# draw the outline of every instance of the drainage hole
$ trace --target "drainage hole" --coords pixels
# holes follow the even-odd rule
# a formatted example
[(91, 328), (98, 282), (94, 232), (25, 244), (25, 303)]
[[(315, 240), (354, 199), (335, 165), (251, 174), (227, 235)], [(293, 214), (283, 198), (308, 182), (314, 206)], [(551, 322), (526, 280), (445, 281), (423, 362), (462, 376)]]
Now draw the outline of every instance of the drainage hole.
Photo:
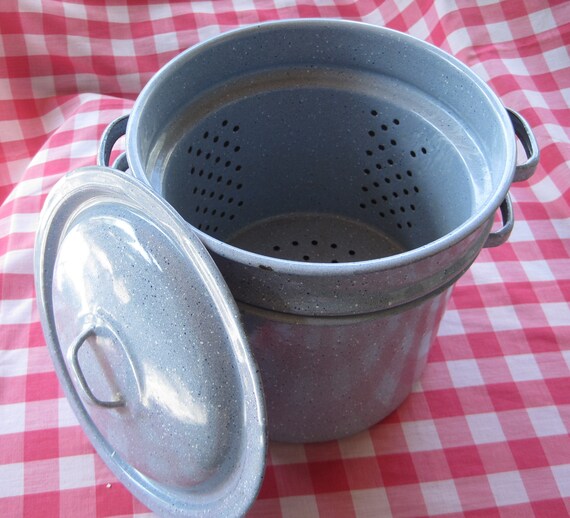
[(394, 119), (393, 122), (395, 125), (399, 125), (400, 123), (401, 122), (397, 119)]
[(366, 154), (369, 156), (372, 156), (373, 154), (372, 150), (366, 150)]
[(240, 146), (236, 146), (235, 148), (234, 146), (234, 152), (239, 152), (241, 148)]
[(232, 182), (232, 181), (230, 178), (226, 183), (227, 186), (231, 186)]
[(229, 216), (229, 220), (233, 220), (235, 218), (235, 214), (234, 216), (233, 214)]
[(297, 241), (293, 241), (291, 242), (292, 246), (298, 246), (299, 244), (299, 242)]
[(376, 110), (371, 110), (370, 114), (375, 117), (379, 114), (378, 113)]
[(191, 154), (193, 149), (193, 147), (194, 146), (190, 145), (187, 152), (189, 153), (187, 154)]
[(388, 197), (386, 195), (382, 195), (383, 202), (384, 201), (388, 202), (386, 201), (388, 201)]
[(349, 255), (354, 256), (356, 252), (353, 250), (349, 250)]
[(391, 209), (389, 210), (390, 214), (394, 215), (396, 214), (394, 209)]
[(204, 213), (202, 214), (206, 214), (208, 212), (208, 208), (206, 207), (205, 206), (202, 212)]
[(419, 188), (416, 186), (413, 187), (414, 192), (419, 193)]
[(364, 174), (368, 175), (370, 174), (370, 170), (367, 168), (366, 168), (363, 170)]
[(387, 131), (388, 130), (388, 126), (386, 124), (382, 124), (381, 127), (381, 128), (383, 131)]
[(413, 175), (412, 171), (410, 170), (409, 170), (406, 172), (407, 176), (412, 177)]
[(196, 187), (194, 187), (193, 192), (193, 194), (196, 194), (198, 190), (198, 188)]
[(384, 179), (385, 183), (389, 184), (391, 183), (391, 179), (389, 177), (385, 177)]
[(415, 212), (416, 208), (414, 204), (410, 204), (410, 208), (413, 212), (414, 210)]
[(236, 189), (239, 190), (244, 186), (240, 183), (241, 184), (237, 184), (236, 187)]
[(405, 195), (409, 195), (409, 193), (408, 189), (404, 188), (403, 191), (403, 192)]
[(229, 197), (231, 198), (227, 198), (229, 199), (227, 200), (229, 204), (233, 203), (234, 199), (233, 197)]
[(334, 263), (338, 263), (338, 260), (334, 259), (333, 259), (329, 262)]
[(312, 240), (311, 243), (313, 246), (317, 246), (318, 245), (318, 241), (316, 240)]
[(218, 176), (216, 181), (218, 182), (216, 183), (221, 183), (223, 179), (224, 178), (220, 175), (221, 176)]
[(384, 218), (385, 217), (385, 213), (381, 211), (379, 213), (380, 217)]
[(243, 206), (243, 201), (239, 201), (237, 205), (239, 207)]
[(379, 150), (383, 151), (385, 150), (385, 146), (383, 144), (379, 144), (378, 147)]
[(388, 159), (388, 161), (387, 161), (389, 165), (394, 165), (394, 163), (393, 159)]
[(402, 224), (401, 223), (397, 223), (397, 227), (400, 229), (402, 229)]
[(204, 189), (201, 190), (201, 195), (203, 196), (206, 192), (206, 190)]
[(308, 255), (304, 255), (303, 258), (303, 260), (308, 261), (310, 260), (310, 257)]
[(330, 246), (331, 248), (336, 249), (338, 245), (336, 243), (332, 243)]
[(412, 224), (409, 220), (406, 224), (407, 224), (408, 228), (412, 228)]
[(212, 191), (209, 196), (211, 198), (213, 198), (215, 194), (213, 191)]
[(224, 167), (229, 167), (231, 165), (231, 161), (227, 160), (229, 161), (226, 161), (224, 165), (226, 166)]
[(273, 248), (274, 252), (275, 250), (276, 252), (281, 250), (280, 246), (278, 245), (274, 245)]
[(417, 156), (415, 152), (416, 151), (410, 151), (410, 155), (413, 157), (416, 157)]
[(371, 130), (368, 132), (369, 136), (373, 137), (377, 134), (372, 130)]
[(207, 131), (203, 134), (203, 138), (206, 139), (208, 138), (209, 134), (209, 132)]
[(373, 199), (370, 200), (373, 205), (376, 205), (377, 204), (377, 200), (373, 198)]
[(215, 163), (219, 163), (221, 159), (220, 155), (219, 157), (218, 155), (215, 159)]
[(363, 188), (361, 188), (363, 192), (368, 192), (369, 188), (368, 190), (368, 187), (364, 186), (361, 187)]
[(422, 146), (421, 151), (423, 154), (427, 154), (427, 150), (424, 146), (423, 148)]
[(393, 192), (392, 194), (394, 198), (398, 198), (399, 196), (397, 192)]
[(219, 140), (219, 136), (215, 135), (217, 136), (214, 136), (213, 141), (215, 143), (217, 143)]
[(402, 205), (400, 208), (400, 211), (403, 213), (405, 213), (405, 209)]
[(213, 175), (213, 172), (210, 172), (207, 176), (207, 177), (209, 180), (212, 179)]
[(374, 183), (373, 181), (373, 186), (377, 188), (380, 186), (379, 182), (375, 181)]
[(240, 126), (238, 125), (237, 125), (233, 127), (233, 132), (238, 132), (240, 130)]
[(199, 149), (196, 151), (196, 155), (199, 156), (201, 155), (202, 151), (203, 150)]
[(380, 170), (382, 169), (382, 165), (379, 163), (376, 164), (376, 169)]
[(360, 206), (363, 210), (364, 209), (366, 208), (366, 204), (362, 203), (361, 202)]
[(235, 168), (235, 171), (239, 171), (243, 168), (242, 167), (241, 165), (237, 165)]
[(195, 211), (197, 214), (200, 210), (200, 206), (196, 206)]
[(190, 173), (192, 176), (195, 172), (195, 167), (193, 166), (190, 171)]
[(391, 145), (395, 146), (397, 145), (397, 141), (395, 139), (391, 139), (390, 144), (391, 142)]
[(402, 175), (400, 173), (396, 173), (395, 177), (397, 178), (395, 179), (402, 180)]
[(202, 168), (199, 172), (199, 176), (202, 177), (204, 173), (204, 171)]
[(224, 147), (228, 147), (230, 143), (228, 142), (230, 141), (225, 141), (223, 145)]
[(228, 120), (224, 120), (222, 123), (223, 128), (224, 127), (228, 125)]

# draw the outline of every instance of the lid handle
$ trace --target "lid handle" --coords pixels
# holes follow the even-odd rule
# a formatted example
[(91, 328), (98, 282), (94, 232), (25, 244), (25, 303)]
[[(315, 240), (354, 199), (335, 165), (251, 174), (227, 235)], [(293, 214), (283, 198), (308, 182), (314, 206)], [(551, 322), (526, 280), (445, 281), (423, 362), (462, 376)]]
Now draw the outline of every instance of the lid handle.
[(71, 366), (76, 378), (84, 393), (92, 404), (106, 408), (115, 408), (125, 406), (126, 402), (121, 394), (117, 394), (117, 399), (110, 401), (103, 401), (95, 396), (89, 386), (81, 368), (79, 362), (78, 354), (81, 347), (90, 336), (95, 336), (95, 332), (94, 328), (89, 328), (81, 333), (70, 348)]

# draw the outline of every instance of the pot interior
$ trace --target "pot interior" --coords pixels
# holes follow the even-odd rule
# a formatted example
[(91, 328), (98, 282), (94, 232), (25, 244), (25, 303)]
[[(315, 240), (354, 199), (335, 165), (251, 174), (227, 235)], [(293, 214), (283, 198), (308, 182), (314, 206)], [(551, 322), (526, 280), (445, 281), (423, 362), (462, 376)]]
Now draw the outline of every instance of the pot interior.
[[(453, 231), (475, 214), (499, 182), (490, 172), (484, 149), (494, 145), (492, 131), (474, 131), (470, 92), (465, 92), (465, 119), (446, 103), (407, 80), (356, 67), (324, 65), (317, 60), (284, 66), (256, 67), (236, 75), (220, 75), (221, 80), (180, 105), (147, 146), (145, 171), (152, 185), (193, 227), (226, 243), (267, 256), (306, 262), (348, 262), (374, 259), (421, 247)], [(191, 83), (191, 59), (176, 73)], [(178, 91), (162, 92), (183, 99), (184, 82)]]

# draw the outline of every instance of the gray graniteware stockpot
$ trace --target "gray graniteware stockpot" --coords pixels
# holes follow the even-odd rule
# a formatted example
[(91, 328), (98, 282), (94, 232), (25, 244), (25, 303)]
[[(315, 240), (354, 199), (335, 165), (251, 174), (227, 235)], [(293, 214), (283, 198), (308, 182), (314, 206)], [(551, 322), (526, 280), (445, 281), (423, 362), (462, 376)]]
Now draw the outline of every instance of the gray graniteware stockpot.
[[(421, 373), (452, 287), (484, 247), (498, 246), (508, 238), (514, 223), (508, 190), (512, 182), (530, 178), (538, 162), (538, 149), (530, 128), (520, 115), (504, 108), (489, 88), (463, 64), (431, 45), (395, 31), (354, 22), (327, 20), (276, 21), (230, 32), (193, 47), (171, 61), (152, 78), (137, 99), (130, 116), (117, 119), (105, 132), (96, 167), (70, 174), (53, 191), (42, 215), (36, 255), (36, 276), (43, 326), (56, 368), (74, 408), (102, 456), (140, 500), (159, 512), (224, 515), (243, 512), (255, 497), (261, 479), (266, 407), (269, 438), (281, 441), (305, 442), (335, 439), (363, 430), (385, 417), (404, 400)], [(115, 161), (115, 171), (106, 168), (114, 144), (126, 131), (126, 152)], [(517, 136), (527, 155), (526, 163), (516, 165)], [(500, 230), (491, 231), (498, 208), (503, 218)], [(154, 407), (146, 405), (149, 387), (155, 387)], [(66, 327), (80, 307), (81, 324)], [(162, 464), (148, 453), (151, 443), (158, 450)], [(80, 266), (74, 266), (75, 249), (82, 250)]]
[[(452, 285), (469, 267), (483, 246), (497, 246), (507, 239), (514, 222), (508, 191), (511, 182), (528, 179), (537, 164), (538, 150), (530, 129), (520, 116), (505, 109), (488, 87), (468, 68), (436, 47), (392, 30), (347, 21), (307, 20), (270, 23), (231, 32), (186, 51), (158, 72), (137, 99), (128, 121), (126, 149), (131, 172), (177, 210), (210, 251), (240, 308), (248, 340), (261, 371), (266, 398), (270, 438), (285, 441), (319, 441), (341, 437), (369, 427), (395, 409), (408, 394), (422, 369)], [(515, 132), (526, 146), (529, 160), (517, 168)], [(494, 213), (501, 207), (504, 227), (490, 234)], [(112, 147), (113, 135), (107, 135), (102, 155)], [(112, 132), (119, 134), (124, 118)]]

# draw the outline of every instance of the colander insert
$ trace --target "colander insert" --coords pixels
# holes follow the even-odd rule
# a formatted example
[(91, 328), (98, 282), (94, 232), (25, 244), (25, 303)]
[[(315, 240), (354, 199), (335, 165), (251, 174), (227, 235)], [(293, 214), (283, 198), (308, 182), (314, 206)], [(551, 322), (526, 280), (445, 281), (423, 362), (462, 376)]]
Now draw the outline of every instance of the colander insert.
[[(163, 195), (187, 221), (203, 232), (238, 247), (264, 255), (297, 261), (320, 262), (343, 262), (369, 260), (416, 248), (446, 234), (469, 218), (477, 191), (473, 179), (484, 177), (485, 163), (476, 145), (459, 122), (433, 100), (420, 99), (415, 89), (387, 78), (344, 70), (306, 67), (293, 70), (267, 72), (239, 80), (230, 96), (215, 90), (190, 107), (180, 119), (171, 124), (162, 144), (170, 148), (153, 154), (158, 158), (152, 169), (161, 171)], [(469, 155), (469, 167), (463, 156)]]

